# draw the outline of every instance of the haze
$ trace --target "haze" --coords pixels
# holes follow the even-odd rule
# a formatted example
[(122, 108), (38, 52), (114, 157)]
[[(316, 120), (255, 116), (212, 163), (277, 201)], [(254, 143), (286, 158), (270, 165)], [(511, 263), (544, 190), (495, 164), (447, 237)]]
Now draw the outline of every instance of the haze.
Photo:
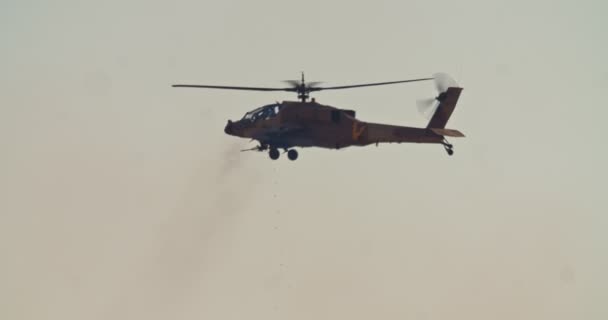
[[(267, 319), (426, 319), (607, 319), (608, 266), (606, 184), (606, 89), (608, 85), (606, 1), (267, 1), (3, 1), (0, 11), (0, 319)], [(437, 72), (449, 72), (465, 89), (448, 127), (462, 130), (468, 138), (454, 139), (455, 155), (449, 158), (441, 146), (397, 145), (339, 150), (303, 149), (297, 162), (269, 160), (266, 154), (237, 152), (253, 144), (223, 134), (224, 123), (266, 103), (295, 99), (294, 94), (220, 91), (170, 88), (173, 83), (275, 86), (282, 80), (298, 78), (303, 70), (309, 80), (335, 85), (425, 77)], [(318, 102), (356, 110), (362, 120), (417, 126), (427, 125), (416, 109), (415, 100), (436, 95), (431, 82), (317, 93)]]

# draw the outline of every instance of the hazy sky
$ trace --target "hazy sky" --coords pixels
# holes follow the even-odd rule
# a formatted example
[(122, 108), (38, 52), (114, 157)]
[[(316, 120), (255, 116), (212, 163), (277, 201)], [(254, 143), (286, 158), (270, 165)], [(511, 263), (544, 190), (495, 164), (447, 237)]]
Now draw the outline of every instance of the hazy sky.
[[(225, 320), (512, 319), (608, 319), (608, 207), (605, 203), (608, 155), (606, 148), (608, 51), (605, 1), (269, 1), (0, 1), (0, 319), (202, 319)], [(237, 152), (253, 144), (223, 134), (225, 123), (260, 105), (295, 98), (291, 93), (234, 92), (170, 88), (172, 83), (193, 83), (274, 86), (305, 71), (309, 79), (335, 85), (423, 77), (439, 71), (451, 74), (465, 89), (448, 127), (463, 131), (468, 138), (454, 139), (455, 155), (449, 158), (441, 146), (401, 145), (335, 150), (303, 149), (297, 162), (269, 160), (267, 154)], [(417, 126), (427, 123), (416, 111), (415, 100), (435, 95), (431, 82), (316, 94), (318, 102), (356, 110), (362, 120)]]

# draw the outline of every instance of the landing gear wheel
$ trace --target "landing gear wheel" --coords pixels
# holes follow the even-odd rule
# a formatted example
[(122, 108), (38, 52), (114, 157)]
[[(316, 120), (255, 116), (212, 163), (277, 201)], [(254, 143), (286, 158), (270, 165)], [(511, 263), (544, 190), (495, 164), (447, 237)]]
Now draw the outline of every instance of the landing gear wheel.
[(449, 156), (452, 156), (454, 152), (453, 149), (449, 148), (446, 148), (446, 150)]
[(275, 148), (271, 148), (269, 151), (269, 156), (272, 160), (276, 160), (278, 159), (280, 155), (279, 151)]
[(296, 150), (292, 149), (287, 152), (287, 154), (288, 158), (293, 161), (297, 159), (298, 157), (298, 152)]

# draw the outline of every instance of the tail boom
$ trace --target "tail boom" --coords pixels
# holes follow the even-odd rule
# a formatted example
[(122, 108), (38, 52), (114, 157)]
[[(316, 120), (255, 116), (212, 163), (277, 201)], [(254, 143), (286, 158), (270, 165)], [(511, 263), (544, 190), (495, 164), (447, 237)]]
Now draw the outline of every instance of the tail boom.
[(441, 143), (444, 139), (443, 135), (434, 132), (426, 128), (418, 128), (372, 123), (366, 123), (362, 124), (365, 129), (361, 138), (355, 141), (355, 144), (364, 145), (383, 143)]

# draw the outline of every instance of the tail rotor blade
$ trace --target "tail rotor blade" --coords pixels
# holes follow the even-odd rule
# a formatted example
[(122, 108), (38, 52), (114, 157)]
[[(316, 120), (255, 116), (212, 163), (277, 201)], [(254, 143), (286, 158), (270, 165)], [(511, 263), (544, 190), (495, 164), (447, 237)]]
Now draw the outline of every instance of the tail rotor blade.
[(433, 76), (437, 90), (441, 93), (445, 92), (450, 87), (456, 87), (458, 86), (457, 82), (448, 75), (445, 73), (437, 73), (433, 75)]
[(424, 113), (433, 106), (433, 104), (435, 100), (434, 98), (430, 98), (426, 99), (421, 99), (416, 101), (416, 102), (419, 112)]
[(427, 98), (429, 99), (425, 99), (417, 100), (417, 104), (418, 110), (425, 118), (430, 119), (430, 118), (437, 108), (438, 107), (438, 103), (435, 98)]

